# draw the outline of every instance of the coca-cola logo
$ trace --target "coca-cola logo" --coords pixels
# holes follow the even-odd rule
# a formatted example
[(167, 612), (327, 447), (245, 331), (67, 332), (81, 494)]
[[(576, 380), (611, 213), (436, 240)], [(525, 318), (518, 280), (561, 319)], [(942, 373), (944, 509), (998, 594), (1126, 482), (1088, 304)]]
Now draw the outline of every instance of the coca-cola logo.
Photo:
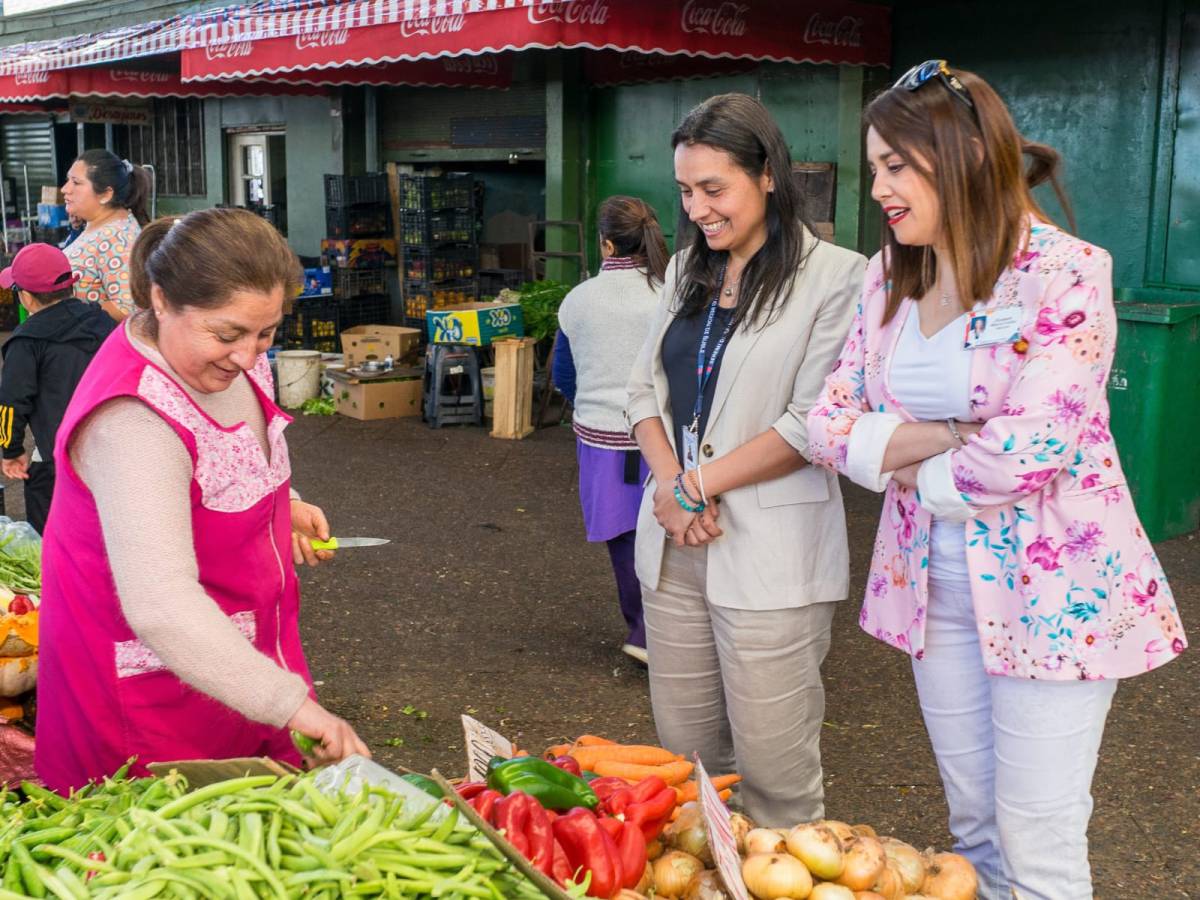
[(431, 35), (456, 33), (462, 30), (465, 24), (465, 17), (463, 14), (434, 17), (424, 17), (401, 21), (401, 35), (405, 38), (421, 35)]
[(49, 70), (41, 72), (24, 72), (15, 74), (14, 79), (16, 85), (36, 85), (48, 83), (50, 78)]
[(852, 16), (844, 16), (838, 19), (823, 18), (820, 13), (814, 13), (808, 21), (803, 38), (805, 43), (852, 47), (861, 47), (862, 41), (863, 19)]
[(604, 0), (572, 0), (568, 3), (561, 0), (535, 0), (528, 8), (528, 19), (530, 23), (537, 25), (553, 22), (582, 25), (604, 25), (608, 19), (609, 9)]
[(295, 35), (295, 45), (297, 50), (302, 50), (338, 46), (344, 45), (348, 41), (349, 33), (348, 28), (324, 32), (306, 32)]
[(448, 73), (494, 75), (498, 74), (499, 68), (496, 57), (491, 55), (476, 57), (448, 57), (443, 59), (444, 70)]
[(681, 28), (686, 33), (695, 33), (727, 37), (740, 37), (745, 35), (747, 28), (746, 16), (749, 6), (730, 2), (703, 5), (694, 0), (689, 0), (684, 5), (681, 16)]
[(221, 44), (205, 46), (205, 56), (208, 61), (246, 57), (251, 56), (253, 51), (253, 41), (241, 41)]
[(110, 79), (115, 82), (156, 83), (165, 83), (171, 81), (173, 77), (170, 73), (132, 70), (115, 69), (110, 72)]

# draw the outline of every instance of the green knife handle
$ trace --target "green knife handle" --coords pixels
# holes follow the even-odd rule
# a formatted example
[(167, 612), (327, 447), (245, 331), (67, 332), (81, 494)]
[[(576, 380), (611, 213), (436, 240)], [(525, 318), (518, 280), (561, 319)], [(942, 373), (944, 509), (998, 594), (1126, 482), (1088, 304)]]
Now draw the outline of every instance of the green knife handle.
[(338, 542), (336, 536), (327, 541), (323, 541), (318, 539), (312, 539), (310, 543), (314, 550), (323, 550), (336, 551), (338, 548)]

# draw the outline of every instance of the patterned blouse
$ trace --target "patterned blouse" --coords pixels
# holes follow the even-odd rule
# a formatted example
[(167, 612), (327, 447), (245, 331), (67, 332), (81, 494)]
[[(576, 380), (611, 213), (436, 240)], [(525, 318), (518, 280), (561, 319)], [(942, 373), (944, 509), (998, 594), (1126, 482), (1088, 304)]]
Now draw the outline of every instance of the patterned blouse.
[(76, 287), (76, 297), (87, 302), (99, 303), (110, 300), (128, 315), (136, 309), (131, 295), (128, 263), (131, 247), (142, 229), (133, 214), (129, 213), (123, 217), (115, 218), (97, 228), (86, 230), (64, 250), (74, 270), (80, 274)]

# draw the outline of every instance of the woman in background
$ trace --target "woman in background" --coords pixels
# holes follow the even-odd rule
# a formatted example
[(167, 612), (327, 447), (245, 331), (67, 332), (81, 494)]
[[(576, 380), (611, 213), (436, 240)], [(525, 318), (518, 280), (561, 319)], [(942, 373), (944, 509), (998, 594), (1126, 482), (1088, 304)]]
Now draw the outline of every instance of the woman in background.
[(635, 570), (634, 552), (637, 516), (647, 470), (624, 424), (627, 380), (655, 313), (667, 259), (666, 245), (655, 211), (638, 197), (616, 196), (604, 200), (597, 215), (602, 261), (600, 274), (573, 288), (559, 308), (559, 329), (553, 366), (554, 383), (574, 406), (573, 424), (577, 439), (580, 496), (588, 542), (606, 542), (617, 584), (619, 607), (629, 629), (622, 651), (644, 664), (647, 660), (641, 589)]

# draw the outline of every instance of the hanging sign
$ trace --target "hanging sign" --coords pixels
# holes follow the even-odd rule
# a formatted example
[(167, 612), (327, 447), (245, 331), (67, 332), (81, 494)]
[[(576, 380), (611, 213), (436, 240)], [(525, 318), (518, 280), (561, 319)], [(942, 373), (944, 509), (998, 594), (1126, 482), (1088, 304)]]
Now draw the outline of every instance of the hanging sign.
[(468, 780), (482, 781), (486, 780), (488, 763), (495, 756), (511, 758), (514, 751), (512, 743), (507, 739), (470, 716), (463, 714), (462, 719), (468, 766)]
[(71, 120), (75, 122), (146, 126), (151, 123), (151, 109), (145, 105), (133, 105), (99, 101), (71, 102), (69, 109)]

